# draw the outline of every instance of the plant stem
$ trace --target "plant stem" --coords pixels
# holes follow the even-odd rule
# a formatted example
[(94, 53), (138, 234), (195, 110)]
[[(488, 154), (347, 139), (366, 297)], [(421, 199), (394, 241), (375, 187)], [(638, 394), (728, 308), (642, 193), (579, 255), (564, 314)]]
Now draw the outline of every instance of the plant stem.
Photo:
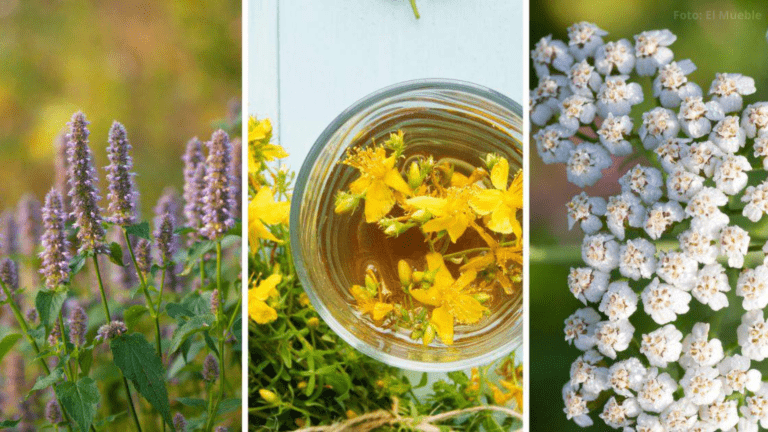
[(209, 421), (206, 430), (209, 431), (212, 429), (216, 414), (219, 406), (224, 397), (226, 377), (226, 371), (224, 345), (227, 329), (225, 325), (224, 307), (225, 297), (222, 291), (222, 251), (221, 240), (216, 240), (216, 282), (219, 295), (219, 302), (217, 314), (217, 320), (220, 331), (219, 338), (219, 343), (218, 356), (220, 373), (219, 380), (219, 393), (215, 403), (212, 406), (212, 410), (209, 416)]
[[(112, 321), (111, 316), (107, 302), (99, 265), (96, 252), (93, 254), (93, 260), (97, 276), (102, 301), (106, 315), (107, 323), (111, 323)], [(138, 432), (142, 432), (141, 425), (135, 408), (133, 402), (130, 388), (127, 380), (121, 370), (121, 374), (127, 395), (128, 404), (138, 431)]]
[[(159, 310), (162, 300), (162, 287), (160, 292), (157, 309), (156, 310), (150, 294), (142, 271), (140, 270), (127, 230), (123, 227), (123, 232), (126, 244), (128, 248), (136, 272), (139, 278), (143, 293), (144, 293), (147, 304), (155, 321), (155, 325), (157, 344), (158, 354), (162, 360), (161, 337), (159, 322)], [(163, 268), (163, 277), (161, 281), (161, 288), (165, 280), (165, 268)]]
[(76, 377), (73, 373), (71, 366), (70, 359), (70, 354), (69, 349), (67, 345), (67, 339), (66, 334), (64, 330), (64, 324), (63, 315), (60, 309), (58, 316), (59, 324), (61, 330), (62, 340), (65, 352), (68, 358), (66, 362), (66, 367), (65, 371), (67, 371), (70, 376), (70, 381), (76, 381)]
[(205, 282), (206, 276), (204, 264), (205, 264), (205, 261), (203, 257), (201, 257), (200, 262), (200, 271), (201, 287), (205, 286)]
[(416, 3), (416, 0), (410, 0), (410, 3), (412, 7), (414, 15), (415, 15), (416, 19), (419, 19), (420, 17)]

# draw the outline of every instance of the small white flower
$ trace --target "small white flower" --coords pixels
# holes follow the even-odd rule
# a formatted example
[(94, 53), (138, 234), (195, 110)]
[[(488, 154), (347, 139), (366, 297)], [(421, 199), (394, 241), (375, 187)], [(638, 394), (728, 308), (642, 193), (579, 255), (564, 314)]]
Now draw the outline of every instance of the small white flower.
[(548, 35), (537, 42), (534, 49), (531, 53), (531, 57), (533, 61), (536, 72), (539, 77), (544, 77), (550, 75), (549, 67), (562, 72), (566, 72), (573, 62), (573, 58), (568, 51), (567, 45), (563, 42), (559, 40), (552, 40), (552, 36)]
[(752, 169), (746, 157), (733, 155), (725, 155), (719, 167), (715, 170), (714, 179), (718, 189), (729, 195), (733, 195), (739, 192), (747, 185), (748, 179), (746, 172)]
[(638, 297), (631, 289), (626, 281), (618, 281), (610, 284), (607, 291), (604, 295), (598, 309), (602, 312), (612, 321), (627, 319), (637, 310)]
[(669, 173), (673, 172), (679, 169), (684, 157), (688, 154), (690, 139), (678, 138), (675, 137), (666, 139), (659, 144), (654, 151), (656, 154), (664, 170)]
[(628, 320), (620, 320), (618, 321), (603, 321), (596, 324), (595, 337), (597, 341), (597, 349), (604, 355), (612, 359), (616, 359), (616, 353), (627, 349), (632, 338), (635, 330)]
[(726, 153), (734, 153), (744, 146), (746, 141), (746, 132), (740, 126), (739, 117), (735, 116), (728, 116), (718, 122), (714, 127), (708, 139)]
[(666, 368), (668, 363), (678, 361), (681, 354), (682, 348), (681, 341), (683, 337), (682, 333), (672, 324), (668, 324), (648, 334), (643, 334), (642, 339), (640, 352), (645, 355), (651, 366), (655, 366), (661, 368)]
[(601, 142), (611, 154), (618, 156), (625, 156), (632, 153), (632, 145), (625, 137), (631, 134), (633, 126), (632, 120), (627, 115), (614, 117), (610, 112), (602, 123), (597, 132)]
[(702, 90), (696, 83), (689, 82), (686, 76), (696, 70), (696, 67), (691, 60), (684, 60), (677, 62), (672, 62), (659, 68), (659, 72), (654, 80), (653, 85), (654, 97), (659, 98), (661, 105), (666, 108), (675, 108), (680, 106), (681, 102), (685, 97), (702, 95)]
[(636, 432), (665, 432), (664, 428), (661, 424), (658, 417), (643, 413), (641, 413), (637, 419), (637, 423), (635, 429)]
[(602, 220), (597, 216), (604, 216), (606, 209), (606, 203), (604, 198), (600, 197), (589, 197), (584, 191), (578, 195), (574, 196), (570, 202), (566, 204), (568, 215), (568, 224), (570, 230), (578, 221), (584, 233), (589, 234), (593, 234), (602, 228)]
[(638, 195), (645, 204), (654, 204), (662, 195), (661, 187), (663, 183), (661, 172), (654, 168), (637, 165), (628, 171), (618, 180), (622, 188), (622, 192), (632, 192)]
[(602, 171), (610, 166), (612, 162), (609, 153), (601, 146), (593, 143), (583, 142), (570, 152), (570, 156), (567, 162), (567, 177), (570, 182), (580, 187), (591, 186), (600, 179), (602, 175)]
[(603, 75), (610, 75), (615, 68), (619, 74), (627, 75), (631, 73), (635, 65), (634, 51), (630, 42), (624, 39), (614, 42), (609, 42), (597, 48), (595, 55), (595, 68)]
[(596, 72), (594, 67), (587, 62), (587, 60), (583, 60), (572, 65), (568, 73), (569, 83), (572, 93), (592, 97), (594, 93), (598, 90), (602, 82), (602, 77)]
[(608, 229), (618, 238), (623, 240), (625, 236), (625, 224), (631, 227), (638, 228), (642, 226), (645, 218), (645, 210), (639, 198), (630, 192), (623, 192), (622, 194), (610, 197), (606, 209), (606, 221)]
[(710, 325), (707, 323), (698, 323), (694, 325), (691, 333), (684, 338), (683, 342), (682, 355), (679, 361), (680, 365), (686, 369), (701, 367), (715, 367), (723, 358), (724, 354), (721, 341), (715, 337), (708, 341), (708, 336)]
[(670, 201), (665, 203), (658, 202), (653, 205), (647, 212), (643, 227), (647, 234), (653, 239), (657, 239), (669, 228), (676, 222), (682, 221), (685, 214), (683, 209), (677, 201)]
[(759, 102), (754, 104), (748, 105), (742, 114), (741, 125), (745, 131), (748, 138), (753, 138), (763, 131), (768, 131), (768, 102)]
[(631, 112), (632, 106), (636, 105), (643, 102), (644, 98), (641, 86), (637, 83), (632, 82), (628, 84), (628, 76), (624, 75), (606, 77), (604, 83), (600, 86), (597, 96), (597, 108), (601, 117), (607, 117), (609, 113), (619, 116), (627, 115)]
[(724, 154), (721, 149), (709, 140), (704, 142), (695, 142), (689, 147), (688, 152), (683, 158), (682, 162), (686, 169), (697, 174), (703, 172), (705, 177), (712, 177), (716, 168), (718, 167)]
[(635, 280), (644, 279), (649, 279), (655, 270), (657, 262), (655, 257), (656, 251), (655, 244), (643, 238), (637, 238), (626, 241), (628, 242), (620, 247), (619, 269), (622, 276)]
[(635, 417), (640, 414), (640, 410), (636, 401), (632, 398), (627, 398), (621, 403), (617, 402), (615, 397), (611, 397), (604, 407), (603, 411), (599, 416), (609, 426), (613, 428), (619, 428), (631, 425), (633, 421), (630, 418)]
[(638, 358), (631, 357), (628, 359), (614, 363), (608, 370), (608, 382), (613, 390), (618, 394), (628, 398), (634, 396), (630, 390), (639, 391), (645, 379), (647, 372), (646, 368), (642, 364)]
[(638, 389), (637, 400), (641, 408), (646, 411), (660, 413), (670, 405), (674, 400), (674, 393), (678, 387), (678, 383), (666, 372), (659, 374), (658, 369), (654, 367), (649, 369)]
[(742, 214), (753, 222), (757, 222), (762, 218), (763, 214), (768, 213), (768, 181), (763, 181), (762, 183), (756, 186), (748, 186), (740, 201), (747, 203), (743, 210)]
[(564, 411), (566, 414), (568, 420), (573, 420), (579, 427), (586, 427), (591, 426), (593, 422), (589, 415), (589, 411), (586, 404), (597, 396), (592, 395), (583, 395), (569, 383), (563, 387), (562, 393), (565, 406)]
[(652, 282), (644, 289), (641, 295), (643, 302), (645, 312), (658, 324), (664, 324), (669, 323), (675, 320), (679, 314), (683, 314), (688, 312), (691, 295), (687, 292), (664, 283), (660, 283), (658, 278), (654, 278)]
[(669, 138), (673, 138), (677, 136), (680, 130), (680, 124), (674, 112), (666, 108), (658, 107), (642, 114), (643, 122), (638, 132), (643, 144), (646, 149), (654, 149), (663, 141)]
[(754, 145), (754, 157), (762, 159), (763, 170), (768, 170), (768, 131), (763, 131), (755, 138)]
[(608, 273), (617, 267), (619, 259), (618, 255), (619, 249), (619, 245), (612, 235), (602, 234), (591, 235), (585, 236), (582, 245), (582, 258), (586, 264), (600, 271)]
[(678, 38), (668, 30), (654, 30), (643, 32), (635, 36), (635, 54), (637, 58), (636, 65), (637, 75), (646, 76), (654, 75), (659, 67), (668, 64), (673, 60), (674, 54), (668, 47)]
[(712, 100), (720, 103), (726, 112), (736, 112), (741, 110), (743, 105), (743, 95), (749, 95), (756, 92), (754, 79), (740, 74), (726, 73), (718, 73), (710, 88), (709, 93), (712, 97)]
[(667, 252), (660, 252), (656, 273), (660, 277), (666, 282), (679, 289), (690, 291), (694, 284), (698, 269), (698, 263), (692, 258), (681, 252), (671, 251)]
[(689, 96), (684, 99), (681, 104), (678, 116), (682, 130), (691, 138), (698, 138), (708, 134), (711, 130), (711, 121), (718, 121), (724, 119), (724, 113), (722, 107), (716, 102), (712, 101), (704, 103), (702, 97), (698, 96)]
[(729, 223), (729, 217), (722, 212), (720, 208), (728, 203), (728, 199), (726, 195), (718, 189), (708, 187), (704, 187), (701, 191), (694, 196), (688, 203), (685, 209), (685, 213), (692, 218), (692, 228), (707, 235), (719, 235), (721, 230)]
[(700, 263), (705, 264), (711, 264), (715, 262), (718, 254), (718, 250), (715, 244), (713, 244), (714, 238), (710, 235), (693, 229), (689, 229), (678, 236), (681, 250), (690, 257)]
[(574, 295), (578, 299), (586, 305), (589, 302), (596, 302), (600, 300), (607, 288), (608, 282), (610, 277), (608, 273), (599, 271), (589, 267), (571, 268), (568, 278), (568, 285), (570, 290)]
[(718, 371), (712, 367), (689, 368), (679, 383), (684, 390), (686, 396), (690, 402), (696, 405), (708, 405), (714, 403), (721, 391), (722, 383), (720, 380), (716, 379), (719, 375)]
[(703, 304), (709, 305), (712, 310), (716, 311), (728, 306), (729, 302), (725, 293), (731, 290), (730, 286), (728, 282), (728, 278), (722, 265), (718, 263), (713, 263), (705, 266), (699, 270), (695, 283), (691, 292), (694, 297)]
[(734, 428), (726, 432), (758, 432), (758, 425), (756, 421), (752, 421), (743, 417), (739, 419), (738, 425)]
[(711, 425), (713, 429), (718, 429), (724, 431), (728, 431), (737, 425), (739, 421), (738, 406), (737, 401), (733, 400), (726, 401), (722, 393), (713, 403), (699, 408), (699, 413), (701, 420)]
[(756, 423), (759, 421), (761, 427), (768, 428), (768, 383), (762, 383), (761, 387), (756, 391), (754, 395), (746, 398), (746, 405), (741, 407), (740, 411), (745, 418), (751, 422)]
[(735, 392), (738, 393), (746, 393), (746, 391), (754, 392), (758, 390), (761, 385), (762, 375), (760, 371), (750, 368), (751, 359), (738, 354), (729, 357), (725, 357), (717, 367), (721, 376), (722, 388), (725, 395), (730, 395)]
[(744, 263), (744, 256), (747, 254), (750, 240), (750, 236), (745, 230), (738, 226), (728, 226), (722, 229), (720, 237), (720, 254), (724, 255), (728, 257), (728, 266), (736, 268), (741, 268)]
[(669, 199), (681, 202), (687, 202), (703, 188), (704, 178), (698, 175), (691, 173), (679, 165), (675, 170), (671, 172), (666, 181)]
[(573, 344), (576, 348), (582, 351), (586, 351), (594, 347), (596, 343), (594, 336), (594, 324), (600, 321), (600, 316), (593, 308), (581, 308), (565, 320), (565, 339), (569, 344)]
[(530, 94), (531, 105), (530, 116), (532, 122), (540, 126), (544, 125), (551, 119), (553, 115), (559, 112), (560, 108), (560, 104), (566, 97), (570, 96), (571, 91), (568, 85), (568, 79), (562, 75), (552, 75), (541, 78), (537, 86)]
[(742, 316), (741, 324), (737, 329), (738, 342), (742, 349), (742, 354), (752, 360), (761, 361), (768, 357), (768, 325), (764, 319), (762, 310), (754, 310), (746, 313)]
[(570, 371), (570, 384), (575, 388), (580, 388), (583, 394), (596, 395), (610, 387), (607, 380), (608, 374), (608, 369), (596, 365), (604, 359), (596, 350), (589, 350), (572, 363)]
[(574, 131), (578, 130), (581, 125), (590, 124), (594, 119), (596, 112), (595, 106), (591, 97), (579, 95), (571, 95), (562, 101), (560, 108), (561, 113), (559, 119), (560, 124), (570, 130)]
[(686, 397), (671, 404), (660, 416), (661, 425), (665, 427), (667, 432), (689, 432), (693, 428), (697, 421), (697, 408)]
[(534, 139), (538, 153), (542, 160), (545, 164), (560, 163), (564, 163), (569, 160), (571, 152), (574, 148), (574, 143), (569, 139), (574, 133), (559, 125), (548, 126), (540, 130), (534, 135)]
[(736, 295), (743, 298), (742, 306), (746, 311), (755, 310), (761, 310), (768, 307), (768, 267), (761, 265), (753, 269), (746, 269), (741, 272), (738, 279), (736, 290)]
[(595, 50), (604, 43), (602, 37), (608, 34), (606, 31), (601, 29), (592, 23), (584, 22), (579, 22), (568, 27), (569, 46), (572, 56), (578, 61), (584, 60), (585, 58), (594, 56)]

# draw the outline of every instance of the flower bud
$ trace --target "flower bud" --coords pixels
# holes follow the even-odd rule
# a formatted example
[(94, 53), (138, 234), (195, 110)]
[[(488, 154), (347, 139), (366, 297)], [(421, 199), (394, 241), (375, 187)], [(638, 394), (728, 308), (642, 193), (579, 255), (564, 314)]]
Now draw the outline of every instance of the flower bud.
[(213, 355), (209, 354), (204, 360), (203, 364), (202, 375), (204, 380), (208, 382), (212, 382), (217, 380), (219, 376), (219, 365), (216, 359)]
[(412, 277), (413, 282), (417, 283), (421, 283), (423, 280), (424, 276), (424, 272), (422, 271), (415, 271), (417, 272), (413, 272)]
[(100, 327), (97, 332), (96, 340), (104, 341), (113, 339), (118, 337), (122, 335), (127, 332), (127, 328), (124, 322), (115, 320), (108, 324), (106, 324)]
[(410, 265), (404, 260), (400, 260), (398, 263), (398, 273), (400, 281), (403, 286), (409, 286), (412, 282), (412, 269)]
[(336, 214), (342, 214), (352, 212), (356, 209), (359, 204), (360, 200), (360, 196), (352, 194), (348, 192), (341, 191), (337, 193), (335, 200), (335, 208), (334, 210)]
[(262, 399), (266, 402), (273, 405), (279, 403), (280, 400), (278, 396), (274, 393), (268, 390), (264, 389), (259, 389), (259, 393)]
[(422, 183), (424, 179), (422, 175), (421, 170), (418, 165), (415, 161), (410, 164), (407, 177), (408, 179), (408, 184), (411, 189), (417, 189)]
[(173, 419), (173, 423), (175, 431), (176, 432), (187, 432), (187, 422), (184, 416), (180, 413), (176, 413)]
[(501, 157), (501, 156), (495, 153), (489, 153), (486, 155), (485, 162), (486, 166), (488, 170), (492, 170), (495, 165), (500, 161)]
[(434, 325), (430, 323), (431, 324), (428, 324), (424, 332), (423, 337), (423, 342), (424, 346), (428, 346), (434, 339), (436, 334), (436, 331)]
[(220, 295), (218, 289), (214, 289), (211, 296), (210, 303), (210, 310), (212, 314), (218, 316), (219, 309), (220, 303)]
[(478, 302), (483, 303), (487, 302), (491, 297), (489, 294), (485, 293), (477, 293), (472, 296), (478, 301)]
[(379, 291), (378, 283), (375, 278), (371, 273), (367, 273), (365, 277), (365, 286), (366, 290), (372, 297), (378, 295), (378, 289)]
[(312, 329), (316, 329), (319, 327), (320, 323), (319, 319), (316, 317), (311, 317), (307, 322), (307, 326)]

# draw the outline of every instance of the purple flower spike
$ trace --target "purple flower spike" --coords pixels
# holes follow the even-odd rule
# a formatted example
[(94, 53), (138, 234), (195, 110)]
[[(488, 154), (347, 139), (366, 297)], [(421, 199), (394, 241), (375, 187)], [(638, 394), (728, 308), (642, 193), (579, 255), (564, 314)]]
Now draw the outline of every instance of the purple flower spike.
[(210, 382), (217, 381), (219, 374), (219, 366), (218, 362), (215, 357), (210, 353), (204, 360), (202, 374), (204, 380)]
[(53, 289), (68, 282), (70, 274), (69, 261), (69, 245), (65, 228), (66, 215), (63, 208), (62, 196), (56, 189), (52, 189), (47, 195), (42, 213), (44, 232), (42, 238), (43, 251), (40, 255), (42, 261), (40, 273), (44, 276), (46, 288)]
[(186, 432), (187, 430), (187, 422), (184, 416), (180, 413), (176, 413), (174, 416), (173, 421), (173, 425), (176, 432)]
[(50, 346), (54, 346), (58, 344), (61, 338), (62, 332), (60, 325), (59, 320), (55, 320), (52, 328), (47, 340)]
[(181, 199), (177, 191), (174, 187), (169, 186), (164, 189), (162, 194), (158, 200), (154, 209), (155, 218), (153, 222), (155, 227), (159, 226), (162, 220), (162, 218), (166, 213), (170, 213), (173, 217), (175, 222), (180, 218), (182, 211), (182, 206)]
[(70, 195), (72, 199), (72, 215), (75, 221), (74, 225), (78, 229), (79, 252), (90, 250), (97, 252), (103, 252), (105, 231), (102, 225), (102, 218), (99, 203), (98, 177), (93, 165), (92, 155), (88, 142), (89, 132), (87, 127), (89, 123), (82, 112), (76, 112), (69, 123), (70, 131), (68, 135), (68, 154)]
[(238, 138), (234, 138), (232, 142), (233, 151), (232, 156), (232, 162), (230, 166), (231, 196), (232, 204), (232, 215), (235, 219), (240, 217), (242, 208), (241, 203), (241, 197), (242, 187), (241, 183), (242, 179), (242, 141)]
[(173, 260), (173, 256), (175, 253), (177, 248), (176, 241), (177, 234), (174, 233), (175, 227), (175, 217), (170, 213), (166, 213), (161, 216), (159, 225), (157, 225), (154, 233), (160, 264), (163, 266), (170, 264)]
[(70, 342), (78, 347), (83, 345), (85, 342), (85, 338), (88, 322), (88, 317), (84, 309), (78, 305), (75, 305), (71, 310), (69, 316), (69, 328)]
[(41, 204), (32, 194), (25, 194), (20, 200), (17, 211), (17, 219), (21, 225), (19, 233), (19, 244), (21, 253), (28, 256), (32, 255), (40, 244), (41, 230)]
[(0, 264), (0, 279), (5, 286), (12, 292), (16, 291), (19, 287), (19, 283), (18, 266), (16, 262), (8, 258), (4, 258)]
[(71, 211), (70, 194), (69, 195), (70, 187), (68, 181), (69, 166), (67, 153), (68, 143), (67, 133), (61, 133), (56, 139), (54, 143), (55, 151), (56, 155), (54, 163), (54, 170), (55, 174), (54, 187), (61, 194), (63, 206), (67, 220), (69, 220)]
[(56, 399), (52, 398), (47, 402), (45, 409), (45, 417), (48, 422), (54, 425), (58, 424), (63, 422), (63, 419), (61, 409)]
[(205, 159), (202, 147), (202, 142), (196, 137), (187, 143), (186, 151), (182, 159), (184, 162), (184, 180), (183, 197), (185, 202), (184, 207), (184, 212), (187, 226), (194, 228), (200, 228), (202, 224), (203, 206), (203, 194), (205, 187)]
[(109, 204), (110, 221), (121, 226), (135, 225), (137, 218), (137, 211), (138, 193), (134, 182), (133, 163), (130, 153), (132, 147), (129, 142), (125, 128), (121, 123), (115, 121), (110, 128), (107, 151), (110, 165), (106, 167), (109, 190), (108, 196)]
[(208, 143), (209, 153), (206, 162), (206, 167), (204, 201), (203, 224), (201, 231), (206, 237), (212, 240), (220, 239), (235, 224), (231, 212), (232, 206), (230, 172), (232, 149), (228, 135), (222, 130), (218, 130), (212, 135), (212, 139)]
[(18, 237), (18, 230), (14, 213), (10, 211), (5, 211), (0, 218), (0, 229), (2, 230), (0, 236), (0, 253), (3, 255), (12, 255), (19, 252)]
[(100, 340), (105, 341), (113, 339), (122, 335), (127, 332), (127, 328), (124, 322), (115, 320), (110, 323), (102, 326), (98, 329), (97, 333), (96, 340)]
[(146, 275), (150, 272), (152, 264), (151, 247), (151, 242), (145, 239), (140, 239), (136, 247), (135, 254), (139, 270)]
[(219, 426), (215, 428), (215, 432), (227, 432), (230, 430), (227, 427), (223, 426)]

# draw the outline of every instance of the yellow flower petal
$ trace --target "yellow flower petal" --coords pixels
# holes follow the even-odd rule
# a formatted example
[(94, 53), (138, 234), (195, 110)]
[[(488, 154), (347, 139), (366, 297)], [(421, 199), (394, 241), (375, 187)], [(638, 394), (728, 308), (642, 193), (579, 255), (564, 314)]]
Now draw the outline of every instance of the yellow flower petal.
[(406, 195), (411, 195), (411, 189), (405, 181), (397, 170), (392, 169), (386, 173), (384, 179), (384, 183), (390, 187)]
[(470, 205), (475, 212), (481, 215), (485, 215), (490, 213), (497, 209), (503, 202), (503, 192), (493, 189), (489, 190), (483, 190), (476, 193), (470, 200)]
[(461, 291), (477, 278), (477, 272), (473, 269), (471, 269), (463, 273), (462, 273), (453, 285), (452, 288), (457, 291)]
[(423, 233), (438, 232), (448, 230), (455, 222), (452, 217), (448, 216), (431, 219), (422, 226)]
[(254, 297), (259, 300), (263, 301), (270, 297), (276, 297), (279, 295), (275, 287), (282, 281), (282, 275), (278, 273), (275, 273), (263, 280), (254, 288), (249, 291), (249, 300)]
[(267, 324), (272, 322), (277, 319), (277, 312), (272, 308), (262, 301), (249, 301), (249, 315), (252, 320), (259, 324)]
[(504, 158), (500, 158), (491, 171), (491, 181), (494, 187), (499, 190), (506, 191), (507, 187), (507, 183), (509, 174), (509, 166), (508, 161)]
[(515, 216), (509, 207), (505, 206), (501, 206), (493, 212), (490, 220), (487, 224), (488, 228), (497, 233), (508, 234), (513, 232), (514, 230), (512, 221)]
[(287, 222), (290, 210), (290, 203), (286, 201), (275, 202), (272, 190), (268, 187), (262, 187), (253, 199), (249, 204), (249, 218), (254, 217), (260, 219), (263, 223), (271, 225)]
[(366, 189), (371, 185), (372, 179), (368, 176), (361, 176), (361, 177), (352, 182), (349, 186), (350, 192), (355, 195), (361, 195), (365, 193)]
[(447, 307), (439, 307), (433, 310), (430, 322), (435, 325), (436, 331), (438, 336), (445, 345), (453, 345), (454, 331), (454, 319)]
[(464, 214), (460, 214), (455, 216), (453, 223), (449, 226), (447, 230), (452, 242), (456, 243), (466, 230), (468, 228), (470, 220), (468, 216)]
[(249, 217), (249, 240), (254, 242), (260, 239), (264, 239), (278, 243), (282, 243), (282, 241), (275, 237), (259, 219), (254, 217)]
[(473, 324), (478, 322), (482, 317), (487, 308), (472, 296), (464, 294), (460, 294), (453, 299), (448, 307), (450, 308), (453, 316), (458, 322), (466, 324)]
[(424, 304), (432, 306), (440, 306), (442, 303), (442, 297), (439, 289), (437, 289), (434, 285), (427, 290), (421, 289), (415, 289), (411, 291), (411, 295), (412, 295), (414, 299)]
[(382, 182), (372, 182), (365, 195), (365, 210), (366, 222), (373, 223), (386, 216), (395, 204), (395, 199), (391, 190)]
[(442, 216), (445, 212), (447, 204), (447, 200), (446, 199), (428, 196), (419, 196), (406, 200), (406, 204), (428, 212), (435, 216)]
[(385, 318), (393, 309), (393, 305), (381, 302), (376, 302), (372, 312), (372, 316), (374, 320), (379, 321)]

